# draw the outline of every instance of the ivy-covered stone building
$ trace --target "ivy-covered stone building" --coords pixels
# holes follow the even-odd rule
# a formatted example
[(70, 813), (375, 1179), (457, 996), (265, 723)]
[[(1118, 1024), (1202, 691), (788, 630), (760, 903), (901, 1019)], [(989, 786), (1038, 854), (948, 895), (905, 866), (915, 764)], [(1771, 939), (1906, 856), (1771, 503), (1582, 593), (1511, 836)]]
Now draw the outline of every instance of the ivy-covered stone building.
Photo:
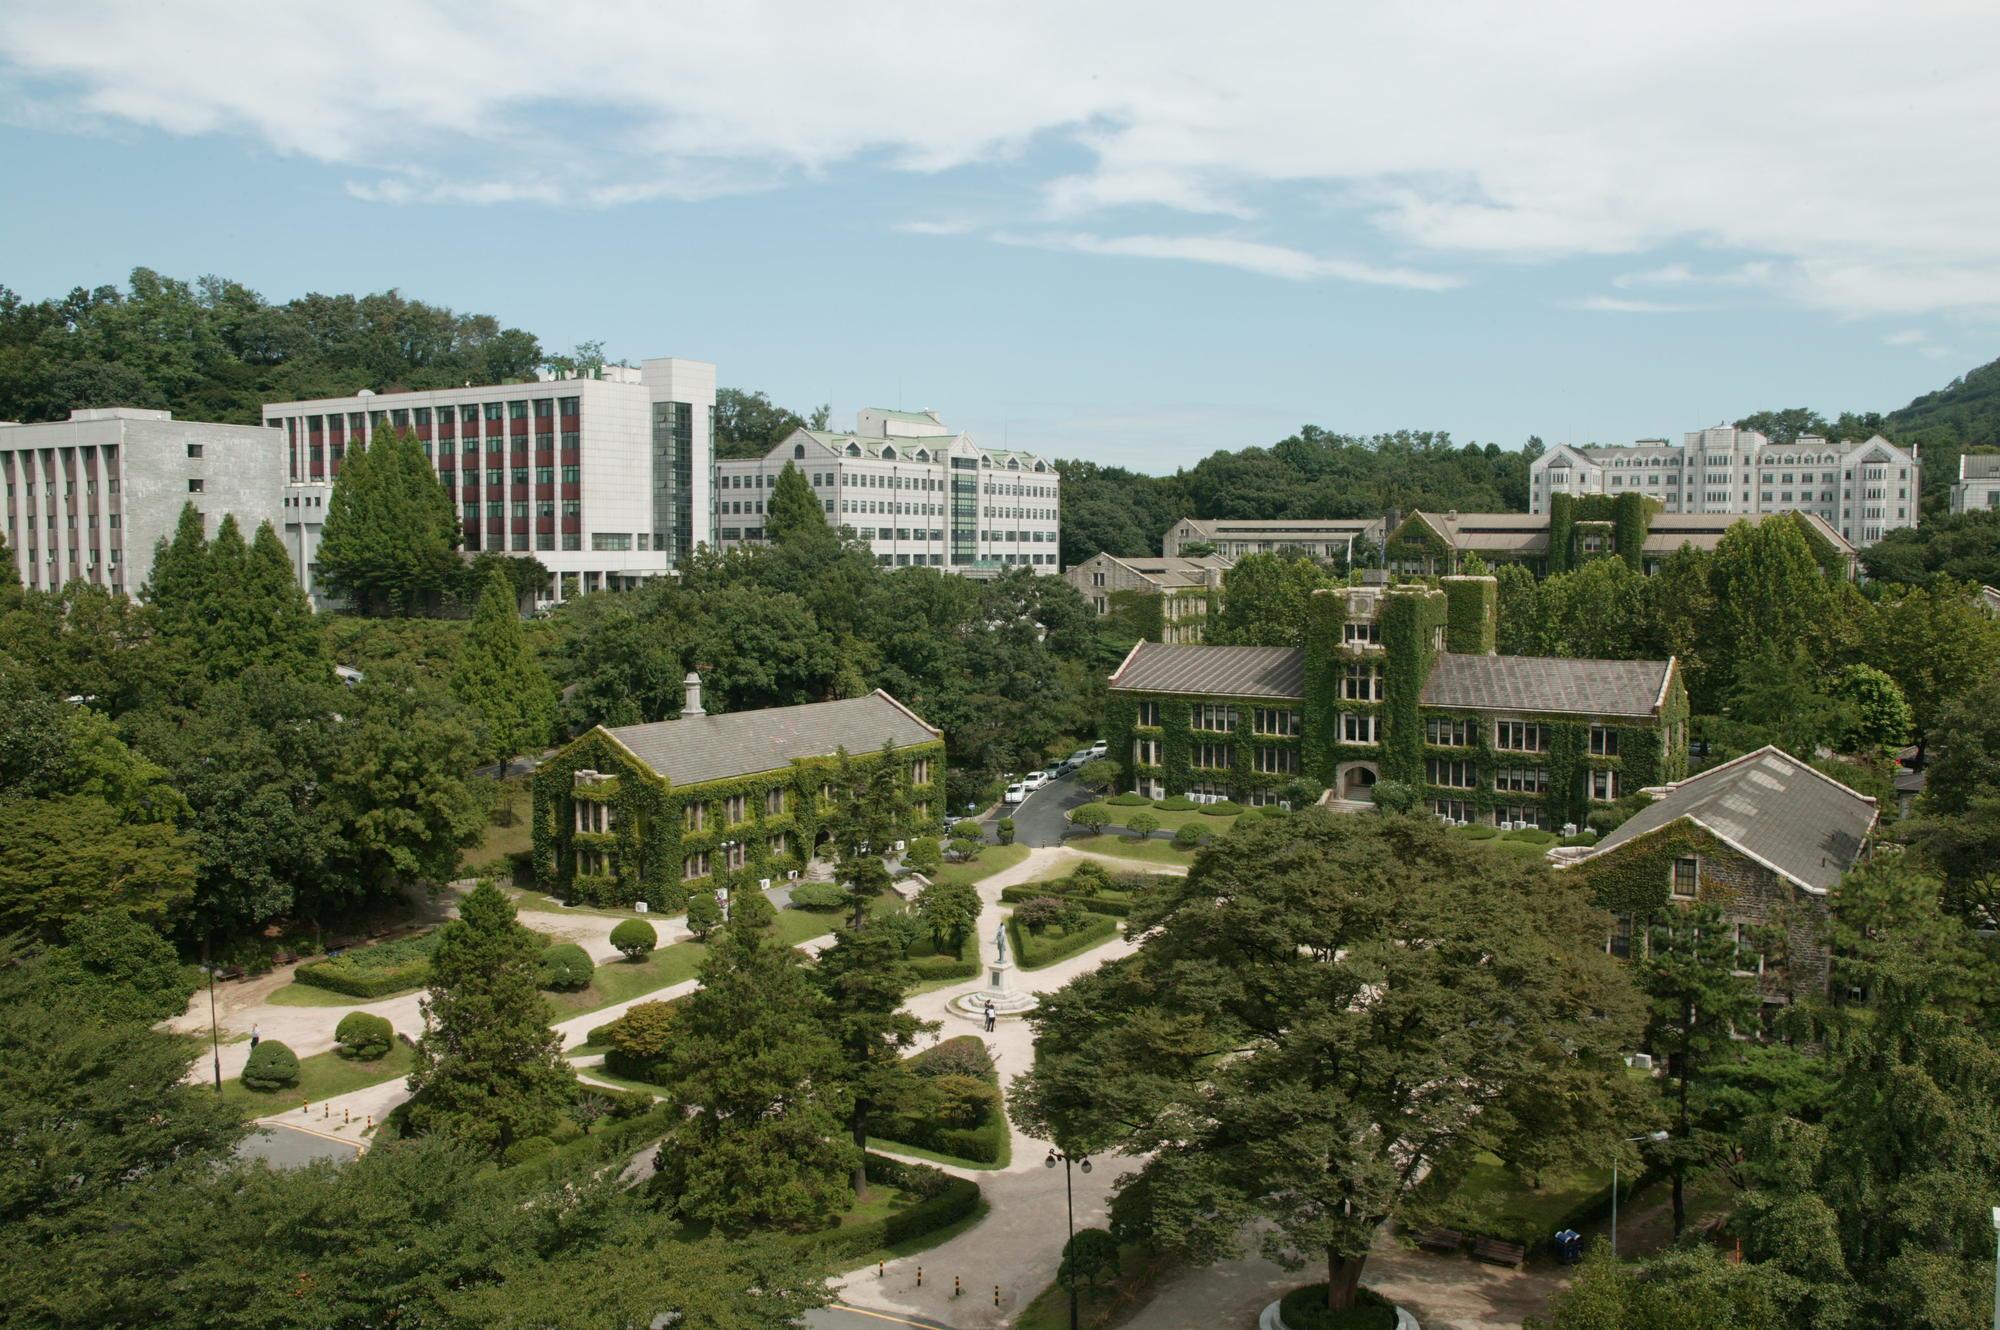
[(1644, 955), (1647, 923), (1665, 910), (1702, 901), (1718, 904), (1735, 940), (1740, 972), (1753, 978), (1767, 1005), (1825, 994), (1830, 973), (1826, 925), (1829, 893), (1868, 850), (1880, 814), (1875, 802), (1775, 747), (1766, 747), (1664, 788), (1661, 796), (1588, 849), (1555, 850), (1558, 867), (1582, 875), (1617, 922), (1608, 947), (1620, 956)]
[(679, 719), (622, 727), (594, 727), (548, 758), (534, 776), (532, 823), (535, 873), (544, 888), (573, 903), (624, 904), (643, 900), (653, 909), (678, 910), (689, 892), (727, 881), (756, 883), (803, 870), (819, 848), (846, 827), (871, 826), (899, 837), (935, 830), (944, 813), (945, 752), (942, 733), (881, 690), (853, 699), (717, 715), (703, 713), (697, 676), (688, 676), (688, 703)]
[(1257, 805), (1296, 796), (1303, 782), (1343, 800), (1368, 801), (1378, 780), (1394, 780), (1418, 789), (1423, 808), (1456, 821), (1557, 826), (1583, 822), (1591, 807), (1685, 775), (1688, 705), (1676, 663), (1503, 657), (1495, 654), (1497, 583), (1488, 576), (1449, 576), (1435, 584), (1338, 588), (1314, 593), (1305, 649), (1138, 643), (1108, 681), (1108, 753), (1123, 765), (1123, 786), (1157, 797), (1178, 794)]

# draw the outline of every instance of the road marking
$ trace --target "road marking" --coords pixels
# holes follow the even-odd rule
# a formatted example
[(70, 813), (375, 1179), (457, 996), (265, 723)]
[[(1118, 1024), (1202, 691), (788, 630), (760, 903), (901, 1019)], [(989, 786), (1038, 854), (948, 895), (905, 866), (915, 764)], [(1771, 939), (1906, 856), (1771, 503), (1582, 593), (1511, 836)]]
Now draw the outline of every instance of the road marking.
[(837, 1302), (832, 1304), (834, 1308), (899, 1324), (916, 1327), (920, 1330), (936, 1330), (936, 1323), (914, 1321)]

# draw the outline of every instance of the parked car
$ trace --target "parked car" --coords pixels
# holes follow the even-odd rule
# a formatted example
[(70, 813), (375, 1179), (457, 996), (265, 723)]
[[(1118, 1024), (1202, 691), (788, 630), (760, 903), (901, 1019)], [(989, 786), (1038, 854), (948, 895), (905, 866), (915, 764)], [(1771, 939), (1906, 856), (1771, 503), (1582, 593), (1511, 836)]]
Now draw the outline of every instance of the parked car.
[(1023, 787), (1030, 792), (1038, 790), (1048, 783), (1050, 778), (1046, 771), (1033, 771), (1024, 776), (1021, 783)]
[(1003, 795), (1003, 802), (1011, 804), (1022, 802), (1030, 791), (1030, 787), (1023, 781), (1007, 787)]
[(1099, 739), (1087, 750), (1092, 758), (1104, 756), (1108, 749), (1107, 740)]

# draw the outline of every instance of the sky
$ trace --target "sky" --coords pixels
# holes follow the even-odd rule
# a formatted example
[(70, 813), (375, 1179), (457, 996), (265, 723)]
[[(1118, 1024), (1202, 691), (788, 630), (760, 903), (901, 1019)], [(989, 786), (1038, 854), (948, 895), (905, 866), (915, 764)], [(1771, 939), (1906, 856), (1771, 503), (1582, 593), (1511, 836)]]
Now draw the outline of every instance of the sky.
[(1891, 410), (2000, 354), (2000, 5), (1984, 3), (1410, 3), (775, 0), (683, 2), (71, 0), (0, 6), (0, 156), (12, 198), (0, 212), (0, 282), (30, 300), (124, 279), (132, 268), (234, 277), (271, 298), (390, 289), (533, 331), (552, 353), (597, 339), (614, 359), (674, 355), (717, 362), (720, 381), (847, 424), (861, 406), (929, 408), (983, 441), (1157, 473), (1313, 425), (1349, 434), (1421, 428), (1500, 445), (1669, 438), (1761, 409)]

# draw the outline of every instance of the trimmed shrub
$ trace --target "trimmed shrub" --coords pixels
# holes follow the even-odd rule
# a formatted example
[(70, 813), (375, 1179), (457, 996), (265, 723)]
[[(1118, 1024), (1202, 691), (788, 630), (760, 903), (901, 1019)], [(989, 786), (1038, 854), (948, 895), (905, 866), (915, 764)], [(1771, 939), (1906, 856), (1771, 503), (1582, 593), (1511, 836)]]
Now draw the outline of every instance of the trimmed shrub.
[(1173, 838), (1174, 845), (1179, 848), (1190, 849), (1200, 846), (1208, 839), (1209, 833), (1206, 829), (1195, 823), (1187, 823), (1177, 829)]
[(1112, 805), (1124, 807), (1152, 807), (1153, 801), (1146, 796), (1135, 792), (1127, 792), (1113, 797), (1105, 801)]
[(1219, 802), (1202, 805), (1200, 810), (1204, 815), (1221, 817), (1241, 814), (1244, 810), (1243, 806), (1227, 799)]
[(962, 820), (950, 826), (950, 837), (983, 841), (985, 834), (983, 826), (978, 822), (970, 820)]
[(536, 1135), (527, 1137), (513, 1143), (502, 1154), (501, 1161), (502, 1167), (512, 1167), (538, 1158), (556, 1149), (556, 1143), (548, 1136)]
[(594, 974), (594, 964), (581, 946), (573, 943), (558, 943), (545, 948), (541, 956), (540, 987), (560, 991), (578, 991), (588, 986)]
[(1058, 934), (1026, 935), (1011, 917), (1008, 922), (1009, 936), (1023, 970), (1041, 968), (1116, 936), (1118, 921), (1110, 916), (1084, 913), (1078, 923)]
[(977, 1211), (982, 1196), (978, 1184), (923, 1165), (906, 1164), (870, 1153), (863, 1160), (868, 1180), (893, 1186), (924, 1198), (915, 1205), (875, 1221), (838, 1228), (797, 1240), (827, 1258), (848, 1258), (911, 1241), (968, 1217)]
[(1495, 838), (1500, 834), (1497, 828), (1489, 825), (1480, 825), (1476, 824), (1460, 829), (1458, 834), (1469, 840), (1483, 840)]
[(942, 862), (942, 847), (937, 837), (921, 836), (908, 841), (903, 858), (904, 868), (913, 871), (927, 873), (935, 871)]
[(835, 911), (845, 908), (848, 902), (846, 892), (836, 884), (828, 882), (802, 882), (792, 888), (790, 895), (791, 904), (797, 908), (816, 911)]
[(715, 930), (721, 926), (722, 920), (720, 907), (711, 891), (703, 889), (692, 892), (688, 897), (686, 909), (686, 924), (697, 940), (705, 940)]
[(299, 966), (293, 973), (297, 982), (369, 1001), (394, 993), (426, 986), (429, 976), (429, 957), (436, 944), (437, 934), (435, 930), (416, 936), (351, 951)]
[(978, 1077), (959, 1074), (943, 1074), (928, 1078), (927, 1088), (931, 1101), (931, 1117), (948, 1127), (966, 1129), (980, 1127), (996, 1114), (1000, 1103), (1000, 1095), (996, 1086)]
[(934, 1077), (951, 1075), (968, 1076), (996, 1082), (997, 1071), (988, 1048), (977, 1035), (961, 1035), (943, 1041), (907, 1059), (909, 1070), (918, 1076)]
[(1175, 812), (1191, 811), (1200, 806), (1192, 800), (1183, 795), (1174, 795), (1155, 801), (1153, 806), (1160, 811)]
[(1415, 808), (1420, 797), (1420, 790), (1415, 786), (1404, 782), (1386, 779), (1377, 781), (1371, 792), (1373, 801), (1380, 810), (1397, 813), (1409, 813)]
[(1525, 829), (1503, 834), (1503, 838), (1507, 840), (1547, 846), (1555, 843), (1559, 838), (1555, 833), (1540, 829)]
[(1064, 912), (1064, 903), (1052, 896), (1037, 896), (1022, 902), (1013, 913), (1013, 918), (1032, 935), (1037, 935), (1058, 922)]
[(951, 857), (960, 861), (969, 862), (977, 859), (984, 847), (984, 842), (967, 838), (955, 837), (948, 842), (948, 851)]
[(387, 1053), (394, 1043), (394, 1031), (391, 1022), (385, 1018), (366, 1012), (356, 1011), (344, 1016), (336, 1028), (336, 1041), (343, 1046), (349, 1056), (358, 1060), (373, 1061)]
[(658, 945), (658, 935), (651, 922), (639, 919), (626, 919), (617, 924), (610, 933), (609, 942), (630, 960), (638, 960), (650, 953)]
[(1125, 816), (1124, 825), (1137, 838), (1144, 839), (1150, 836), (1152, 832), (1159, 828), (1160, 822), (1158, 816), (1146, 811), (1137, 811)]
[(977, 977), (983, 971), (979, 961), (942, 956), (931, 956), (911, 959), (908, 963), (917, 983)]
[(997, 821), (995, 828), (999, 844), (1003, 845), (1011, 845), (1015, 840), (1017, 828), (1014, 818), (1004, 817)]
[(262, 1040), (251, 1052), (241, 1077), (242, 1083), (250, 1089), (269, 1092), (296, 1085), (299, 1077), (299, 1062), (293, 1051), (281, 1041)]
[(1068, 817), (1072, 825), (1083, 827), (1093, 835), (1102, 833), (1104, 827), (1113, 821), (1113, 815), (1105, 803), (1089, 802), (1070, 810)]
[(1326, 1308), (1327, 1284), (1320, 1283), (1293, 1290), (1281, 1299), (1280, 1318), (1287, 1330), (1393, 1330), (1397, 1322), (1393, 1303), (1367, 1287), (1357, 1288), (1355, 1305), (1343, 1312), (1331, 1312)]
[(673, 1003), (661, 1000), (635, 1003), (620, 1019), (590, 1032), (590, 1043), (606, 1046), (605, 1067), (611, 1074), (637, 1080), (658, 1080), (659, 1062), (666, 1054), (673, 1034), (677, 1013)]
[(1061, 895), (1094, 894), (1111, 889), (1112, 879), (1110, 870), (1100, 863), (1087, 860), (1078, 865), (1066, 878), (1056, 885), (1056, 889)]
[(1238, 817), (1231, 829), (1235, 831), (1254, 825), (1266, 820), (1266, 815), (1261, 808), (1252, 807), (1244, 810)]
[(1111, 1283), (1121, 1273), (1121, 1246), (1106, 1229), (1086, 1228), (1075, 1233), (1065, 1246), (1058, 1276), (1059, 1282), (1094, 1286)]

